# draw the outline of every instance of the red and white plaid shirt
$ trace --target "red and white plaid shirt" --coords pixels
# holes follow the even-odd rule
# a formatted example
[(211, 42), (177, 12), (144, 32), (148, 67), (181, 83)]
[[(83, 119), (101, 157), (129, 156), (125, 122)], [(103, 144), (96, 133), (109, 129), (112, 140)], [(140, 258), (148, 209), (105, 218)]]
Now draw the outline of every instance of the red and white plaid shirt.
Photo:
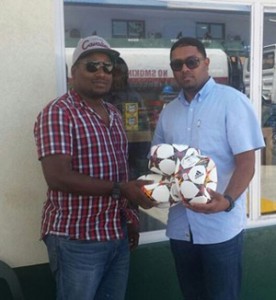
[[(110, 126), (106, 127), (101, 119), (81, 98), (75, 91), (71, 90), (66, 94), (48, 104), (38, 116), (34, 130), (35, 137), (39, 159), (49, 155), (58, 154), (70, 155), (72, 159), (72, 167), (74, 171), (96, 178), (112, 181), (126, 181), (128, 177), (127, 152), (127, 140), (120, 113), (110, 103), (105, 103), (110, 119)], [(125, 217), (133, 222), (138, 222), (137, 214), (132, 210), (126, 208), (127, 199), (115, 200), (108, 196), (85, 196), (48, 189), (47, 200), (44, 204), (42, 220), (42, 237), (48, 234), (67, 236), (72, 239), (104, 241), (123, 238), (121, 219)]]

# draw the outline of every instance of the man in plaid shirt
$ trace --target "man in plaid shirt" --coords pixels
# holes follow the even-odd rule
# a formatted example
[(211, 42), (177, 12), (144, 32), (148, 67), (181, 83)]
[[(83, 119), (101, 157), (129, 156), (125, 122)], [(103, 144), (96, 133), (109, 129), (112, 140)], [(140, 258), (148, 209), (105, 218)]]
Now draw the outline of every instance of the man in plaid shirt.
[[(38, 155), (48, 187), (47, 199), (44, 205), (42, 221), (42, 238), (47, 246), (51, 268), (56, 280), (58, 300), (124, 299), (128, 275), (129, 259), (129, 244), (134, 247), (138, 245), (138, 220), (137, 211), (130, 206), (149, 208), (156, 204), (147, 198), (140, 189), (148, 181), (128, 181), (127, 142), (121, 115), (115, 107), (102, 99), (109, 92), (112, 82), (112, 70), (119, 53), (111, 48), (105, 40), (97, 36), (92, 36), (80, 40), (73, 55), (72, 68), (72, 89), (64, 95), (50, 102), (38, 115), (34, 131)], [(127, 228), (131, 229), (127, 238)]]

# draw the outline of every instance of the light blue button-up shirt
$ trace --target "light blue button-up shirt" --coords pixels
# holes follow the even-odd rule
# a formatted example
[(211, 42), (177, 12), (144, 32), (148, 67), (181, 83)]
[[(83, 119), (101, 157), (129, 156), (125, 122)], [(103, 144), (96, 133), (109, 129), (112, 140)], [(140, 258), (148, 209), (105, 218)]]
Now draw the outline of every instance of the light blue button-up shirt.
[[(211, 77), (190, 103), (186, 100), (182, 90), (178, 97), (168, 104), (161, 112), (152, 143), (154, 145), (161, 143), (185, 144), (200, 149), (202, 154), (209, 156), (213, 159), (217, 166), (218, 180), (217, 192), (223, 193), (226, 188), (234, 170), (234, 155), (247, 151), (264, 147), (264, 141), (261, 129), (252, 105), (249, 99), (243, 94), (229, 86), (217, 84)], [(197, 213), (187, 209), (180, 203), (170, 208), (169, 213), (166, 233), (169, 238), (181, 240), (190, 240), (190, 229), (193, 236), (194, 243), (201, 244), (208, 244), (224, 242), (234, 237), (244, 228), (246, 220), (246, 193), (244, 193), (235, 201), (235, 207), (232, 211), (209, 214)]]

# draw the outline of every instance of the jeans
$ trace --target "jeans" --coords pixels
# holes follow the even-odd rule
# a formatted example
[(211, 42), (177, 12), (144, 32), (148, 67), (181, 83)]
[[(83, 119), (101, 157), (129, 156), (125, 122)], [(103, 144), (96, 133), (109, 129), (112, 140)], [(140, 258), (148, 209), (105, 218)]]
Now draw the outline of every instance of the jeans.
[(181, 290), (185, 300), (238, 300), (241, 291), (242, 269), (243, 235), (243, 231), (231, 240), (221, 243), (204, 245), (194, 244), (191, 242), (176, 240), (170, 240), (171, 249), (174, 257), (177, 274)]
[(57, 300), (123, 300), (125, 296), (129, 267), (129, 248), (127, 239), (110, 241), (105, 242), (72, 240), (62, 237), (52, 235), (48, 235), (44, 240), (47, 247), (51, 269), (55, 277), (57, 288)]

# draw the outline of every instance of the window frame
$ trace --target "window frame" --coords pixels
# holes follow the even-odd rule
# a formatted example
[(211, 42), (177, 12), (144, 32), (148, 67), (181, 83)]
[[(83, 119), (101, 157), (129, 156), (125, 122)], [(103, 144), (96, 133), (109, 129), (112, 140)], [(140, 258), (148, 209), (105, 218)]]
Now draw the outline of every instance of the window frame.
[[(201, 0), (194, 0), (193, 2), (182, 0), (176, 0), (172, 1), (160, 0), (166, 3), (167, 8), (204, 9), (209, 9), (214, 6), (215, 1), (217, 5), (215, 11), (228, 10), (235, 11), (249, 11), (251, 22), (250, 33), (251, 37), (250, 48), (251, 52), (250, 55), (251, 59), (250, 66), (251, 73), (250, 80), (250, 86), (252, 87), (250, 91), (250, 98), (256, 111), (259, 120), (261, 120), (261, 105), (260, 101), (262, 93), (262, 89), (261, 82), (262, 78), (260, 70), (262, 70), (262, 56), (263, 34), (264, 23), (263, 25), (264, 12), (271, 11), (276, 12), (276, 5), (267, 5), (256, 0), (248, 1), (244, 4), (230, 3), (226, 1), (216, 0), (211, 2), (207, 1), (203, 3)], [(255, 175), (251, 182), (248, 191), (248, 196), (250, 200), (248, 206), (249, 211), (246, 228), (262, 227), (276, 224), (276, 214), (268, 215), (261, 215), (261, 154), (259, 150), (256, 156), (256, 166)], [(64, 31), (64, 0), (55, 1), (56, 9), (56, 34), (57, 80), (57, 89), (58, 93), (62, 93), (66, 91), (65, 76), (65, 66), (64, 43)], [(165, 234), (165, 230), (155, 230), (157, 231), (141, 232), (140, 244), (147, 244), (167, 240)]]

